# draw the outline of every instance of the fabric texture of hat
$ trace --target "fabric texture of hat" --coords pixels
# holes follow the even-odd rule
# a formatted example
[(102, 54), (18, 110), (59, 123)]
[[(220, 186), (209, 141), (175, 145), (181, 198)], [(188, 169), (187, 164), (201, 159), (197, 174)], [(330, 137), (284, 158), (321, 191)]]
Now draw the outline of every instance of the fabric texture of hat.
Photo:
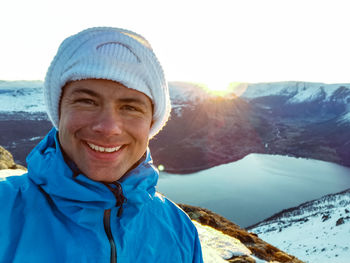
[(58, 129), (59, 123), (59, 106), (62, 89), (67, 82), (76, 80), (89, 79), (105, 79), (118, 82), (129, 88), (142, 92), (152, 100), (154, 106), (153, 119), (153, 124), (150, 131), (149, 138), (151, 138), (159, 132), (168, 120), (171, 109), (168, 86), (164, 74), (163, 70), (150, 45), (143, 37), (133, 32), (122, 29), (106, 27), (97, 27), (85, 30), (64, 40), (60, 46), (56, 55), (51, 63), (45, 78), (44, 87), (45, 100), (49, 117), (54, 126)]

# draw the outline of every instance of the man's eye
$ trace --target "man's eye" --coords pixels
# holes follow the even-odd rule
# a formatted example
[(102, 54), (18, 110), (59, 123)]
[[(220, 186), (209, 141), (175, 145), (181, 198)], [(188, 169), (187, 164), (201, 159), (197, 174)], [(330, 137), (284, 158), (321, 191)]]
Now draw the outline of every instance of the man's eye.
[(130, 105), (123, 105), (122, 108), (123, 110), (132, 111), (137, 111), (139, 110), (135, 107)]
[(87, 104), (90, 105), (94, 105), (96, 104), (95, 101), (94, 101), (90, 99), (78, 99), (74, 101), (77, 103)]

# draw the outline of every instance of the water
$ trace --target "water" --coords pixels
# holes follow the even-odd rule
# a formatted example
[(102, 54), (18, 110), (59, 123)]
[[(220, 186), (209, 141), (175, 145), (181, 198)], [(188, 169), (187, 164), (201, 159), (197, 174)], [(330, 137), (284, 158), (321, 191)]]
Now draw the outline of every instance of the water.
[(304, 202), (319, 198), (327, 194), (334, 193), (350, 188), (350, 168), (331, 163), (315, 160), (289, 157), (258, 154), (250, 154), (240, 161), (223, 165), (188, 175), (173, 175), (162, 172), (158, 184), (158, 190), (177, 203), (184, 203), (207, 208), (223, 216), (241, 226), (246, 227), (262, 220), (284, 209), (299, 205)]

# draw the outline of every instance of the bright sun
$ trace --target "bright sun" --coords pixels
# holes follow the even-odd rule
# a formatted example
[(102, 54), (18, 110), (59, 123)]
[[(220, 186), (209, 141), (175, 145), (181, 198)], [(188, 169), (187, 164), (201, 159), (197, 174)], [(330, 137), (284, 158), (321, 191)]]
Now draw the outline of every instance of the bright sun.
[(230, 93), (234, 93), (237, 97), (244, 93), (249, 83), (233, 82), (226, 79), (214, 79), (212, 80), (208, 80), (204, 83), (204, 87), (208, 92), (218, 96), (224, 96)]
[(209, 80), (205, 81), (205, 85), (208, 90), (215, 92), (222, 92), (227, 90), (229, 86), (230, 82), (226, 80), (220, 79), (211, 79), (213, 80)]

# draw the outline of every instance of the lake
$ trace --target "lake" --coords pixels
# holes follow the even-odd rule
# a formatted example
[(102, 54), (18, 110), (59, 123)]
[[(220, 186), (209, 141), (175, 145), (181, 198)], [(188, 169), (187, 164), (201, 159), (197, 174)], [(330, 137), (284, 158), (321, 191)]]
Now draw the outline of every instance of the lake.
[(322, 161), (284, 156), (259, 154), (250, 154), (241, 160), (231, 163), (222, 165), (188, 175), (178, 175), (161, 172), (157, 190), (165, 195), (175, 202), (188, 204), (207, 208), (227, 218), (242, 227), (246, 227), (256, 223), (284, 209), (296, 206), (304, 202), (319, 198), (327, 194), (339, 192), (350, 187), (350, 168), (327, 162)]

